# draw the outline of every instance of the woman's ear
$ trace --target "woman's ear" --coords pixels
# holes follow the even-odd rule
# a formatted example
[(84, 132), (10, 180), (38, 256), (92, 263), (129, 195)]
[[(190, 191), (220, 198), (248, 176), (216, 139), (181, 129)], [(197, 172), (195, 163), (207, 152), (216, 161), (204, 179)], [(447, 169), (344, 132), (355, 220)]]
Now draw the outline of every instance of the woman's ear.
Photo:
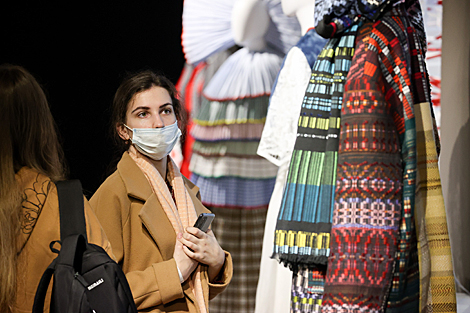
[(117, 131), (119, 135), (122, 139), (126, 141), (131, 139), (131, 138), (126, 127), (121, 123), (117, 123), (116, 126)]

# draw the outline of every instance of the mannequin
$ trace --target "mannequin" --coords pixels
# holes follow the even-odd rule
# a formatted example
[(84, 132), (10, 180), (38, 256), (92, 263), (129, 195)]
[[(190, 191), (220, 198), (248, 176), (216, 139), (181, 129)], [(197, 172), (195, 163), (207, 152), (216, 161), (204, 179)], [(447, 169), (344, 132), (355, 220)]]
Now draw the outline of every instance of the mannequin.
[(314, 12), (315, 1), (309, 0), (281, 0), (282, 9), (284, 13), (288, 16), (296, 16), (301, 26), (302, 35), (305, 35), (310, 28), (314, 27), (314, 16), (313, 12)]
[(298, 43), (286, 55), (283, 66), (278, 74), (277, 83), (273, 88), (266, 123), (257, 153), (279, 167), (275, 186), (268, 210), (263, 243), (263, 248), (260, 271), (260, 276), (257, 289), (255, 313), (280, 312), (290, 312), (291, 303), (292, 271), (285, 267), (276, 260), (270, 258), (273, 250), (274, 231), (281, 204), (284, 186), (286, 182), (288, 169), (295, 142), (297, 130), (297, 125), (303, 97), (310, 78), (313, 64), (326, 41), (318, 36), (313, 29), (314, 23), (314, 8), (315, 2), (311, 0), (281, 0), (283, 12), (288, 16), (296, 16), (300, 24), (303, 36)]
[(235, 2), (232, 13), (231, 23), (233, 36), (236, 44), (247, 48), (252, 51), (262, 51), (266, 46), (266, 41), (264, 37), (269, 27), (270, 19), (267, 8), (266, 3), (258, 0), (240, 0)]
[[(245, 145), (248, 138), (253, 144), (260, 140), (262, 128), (257, 127), (264, 124), (269, 102), (269, 96), (286, 52), (300, 39), (300, 26), (296, 19), (287, 17), (282, 12), (280, 0), (236, 0), (231, 13), (232, 36), (240, 48), (223, 63), (203, 90), (204, 99), (199, 112), (194, 120), (200, 130), (211, 136), (211, 142), (196, 139), (197, 146), (190, 161), (191, 181), (201, 185), (201, 199), (218, 216), (212, 224), (213, 230), (222, 246), (230, 250), (235, 260), (234, 270), (236, 278), (222, 296), (211, 302), (210, 312), (253, 312), (255, 307), (255, 299), (261, 256), (263, 234), (268, 206), (279, 168), (256, 154), (257, 145), (251, 150)], [(222, 138), (221, 129), (229, 130), (240, 129)], [(235, 149), (239, 145), (243, 145), (244, 149)]]

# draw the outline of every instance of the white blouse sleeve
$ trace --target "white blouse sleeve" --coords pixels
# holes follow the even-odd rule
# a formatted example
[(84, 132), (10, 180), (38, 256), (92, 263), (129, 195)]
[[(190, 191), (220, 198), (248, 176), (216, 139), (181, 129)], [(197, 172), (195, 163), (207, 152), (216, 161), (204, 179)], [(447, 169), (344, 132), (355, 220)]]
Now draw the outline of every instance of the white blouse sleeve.
[(294, 148), (297, 131), (297, 125), (302, 103), (311, 74), (311, 68), (303, 52), (297, 47), (293, 47), (286, 56), (284, 64), (278, 75), (276, 86), (271, 96), (267, 117), (258, 149), (256, 153), (279, 167), (287, 157), (289, 158)]

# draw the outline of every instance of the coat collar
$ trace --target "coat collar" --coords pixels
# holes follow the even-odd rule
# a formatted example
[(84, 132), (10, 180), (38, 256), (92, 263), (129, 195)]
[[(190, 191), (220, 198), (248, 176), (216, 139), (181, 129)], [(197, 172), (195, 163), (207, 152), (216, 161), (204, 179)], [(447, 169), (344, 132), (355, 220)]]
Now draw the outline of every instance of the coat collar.
[[(117, 166), (125, 185), (128, 192), (128, 195), (144, 201), (146, 201), (153, 193), (150, 185), (147, 179), (135, 162), (133, 161), (128, 152), (124, 152), (123, 156)], [(188, 190), (194, 203), (195, 198), (199, 203), (199, 188), (190, 181), (190, 180), (183, 176), (183, 179)]]

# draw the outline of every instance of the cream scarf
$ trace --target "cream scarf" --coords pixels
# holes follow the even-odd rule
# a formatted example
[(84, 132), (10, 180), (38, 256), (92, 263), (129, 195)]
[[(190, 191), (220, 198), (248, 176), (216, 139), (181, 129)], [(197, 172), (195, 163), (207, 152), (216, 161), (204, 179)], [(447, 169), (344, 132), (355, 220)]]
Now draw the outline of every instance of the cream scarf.
[[(185, 232), (186, 227), (193, 225), (197, 218), (197, 216), (194, 205), (188, 192), (185, 187), (184, 181), (179, 169), (169, 155), (169, 159), (167, 171), (168, 178), (173, 188), (176, 205), (169, 190), (164, 180), (158, 171), (151, 162), (150, 159), (139, 152), (132, 145), (128, 151), (131, 157), (142, 171), (148, 180), (162, 207), (170, 221), (174, 229), (176, 234)], [(207, 313), (207, 310), (204, 298), (201, 280), (201, 266), (199, 265), (189, 279), (190, 286), (195, 296), (200, 313)]]

